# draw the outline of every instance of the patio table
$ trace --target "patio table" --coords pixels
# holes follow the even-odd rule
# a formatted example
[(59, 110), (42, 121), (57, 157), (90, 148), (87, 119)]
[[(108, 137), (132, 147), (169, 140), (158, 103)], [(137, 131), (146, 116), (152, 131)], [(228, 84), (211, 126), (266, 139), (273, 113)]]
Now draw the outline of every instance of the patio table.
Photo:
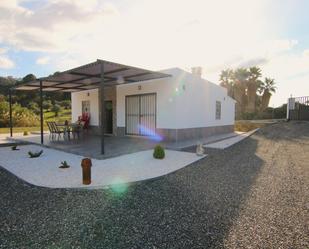
[(74, 128), (76, 128), (80, 127), (80, 125), (75, 123), (72, 123), (68, 124), (56, 124), (57, 126), (58, 127), (63, 129), (64, 135), (63, 134), (64, 140), (66, 140), (70, 141), (70, 134), (71, 132), (74, 133)]

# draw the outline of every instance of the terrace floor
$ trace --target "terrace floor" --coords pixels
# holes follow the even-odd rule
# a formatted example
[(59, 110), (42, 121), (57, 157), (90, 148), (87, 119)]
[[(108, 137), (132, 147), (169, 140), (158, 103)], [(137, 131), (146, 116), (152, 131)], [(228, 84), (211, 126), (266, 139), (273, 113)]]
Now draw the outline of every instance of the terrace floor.
[[(241, 133), (235, 132), (231, 133), (223, 134), (213, 136), (203, 139), (191, 139), (183, 141), (165, 143), (152, 139), (152, 137), (139, 137), (127, 136), (121, 137), (109, 136), (105, 136), (105, 154), (101, 155), (101, 138), (98, 136), (88, 134), (78, 140), (65, 141), (62, 139), (53, 141), (49, 139), (49, 134), (44, 134), (44, 146), (58, 150), (96, 159), (104, 159), (147, 150), (153, 149), (155, 145), (159, 143), (164, 145), (165, 148), (173, 150), (182, 150), (189, 147), (194, 146), (199, 143), (208, 144), (237, 136)], [(23, 136), (22, 134), (14, 134), (14, 137), (9, 139), (12, 141), (36, 144), (40, 144), (40, 134), (31, 134), (27, 136)]]
[[(109, 158), (132, 153), (140, 151), (152, 149), (158, 142), (154, 141), (150, 139), (137, 137), (121, 137), (105, 136), (105, 153), (103, 156), (101, 153), (101, 137), (92, 135), (87, 135), (80, 139), (65, 141), (61, 139), (53, 141), (49, 139), (49, 135), (47, 133), (44, 137), (44, 146), (55, 149), (79, 155), (98, 159), (102, 159)], [(13, 140), (20, 142), (31, 143), (36, 144), (40, 144), (40, 136), (32, 134), (28, 136), (14, 136)]]

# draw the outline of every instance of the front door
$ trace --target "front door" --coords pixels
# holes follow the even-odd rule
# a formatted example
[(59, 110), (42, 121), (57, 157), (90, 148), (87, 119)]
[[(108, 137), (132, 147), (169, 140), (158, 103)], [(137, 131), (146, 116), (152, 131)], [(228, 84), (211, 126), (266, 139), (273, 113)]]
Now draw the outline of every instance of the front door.
[(155, 135), (156, 129), (156, 93), (147, 94), (137, 95), (126, 96), (126, 134), (131, 135), (135, 135), (150, 136)]
[(105, 101), (105, 133), (108, 134), (113, 134), (113, 108), (112, 101)]

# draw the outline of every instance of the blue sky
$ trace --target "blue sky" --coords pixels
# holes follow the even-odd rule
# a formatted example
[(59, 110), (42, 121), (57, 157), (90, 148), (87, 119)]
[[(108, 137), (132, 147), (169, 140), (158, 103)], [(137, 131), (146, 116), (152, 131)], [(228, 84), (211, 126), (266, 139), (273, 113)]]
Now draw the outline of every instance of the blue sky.
[(193, 66), (202, 66), (204, 77), (218, 84), (220, 71), (227, 68), (235, 68), (241, 66), (261, 66), (265, 77), (273, 77), (277, 83), (278, 90), (271, 100), (271, 105), (278, 106), (285, 102), (289, 95), (309, 95), (309, 34), (308, 30), (309, 18), (307, 12), (309, 8), (309, 0), (216, 0), (201, 0), (179, 1), (173, 0), (117, 0), (111, 1), (95, 0), (0, 0), (0, 75), (22, 77), (29, 73), (44, 77), (56, 71), (62, 71), (81, 64), (90, 62), (99, 58), (156, 70), (172, 67), (179, 67), (188, 70)]

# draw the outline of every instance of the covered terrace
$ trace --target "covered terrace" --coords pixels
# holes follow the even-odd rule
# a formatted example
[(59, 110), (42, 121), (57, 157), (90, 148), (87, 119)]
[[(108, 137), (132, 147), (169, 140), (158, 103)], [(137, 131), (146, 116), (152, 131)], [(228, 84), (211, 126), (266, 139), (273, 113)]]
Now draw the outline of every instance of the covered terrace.
[[(57, 142), (51, 143), (51, 141), (43, 141), (47, 139), (44, 135), (43, 98), (43, 92), (74, 92), (85, 91), (93, 89), (99, 89), (99, 117), (100, 137), (84, 143), (88, 145), (88, 150), (94, 149), (95, 150), (99, 149), (100, 153), (103, 157), (106, 151), (105, 144), (107, 142), (113, 143), (109, 150), (116, 149), (120, 146), (121, 140), (126, 141), (130, 141), (125, 147), (130, 144), (134, 144), (134, 139), (126, 138), (119, 139), (117, 143), (112, 141), (112, 138), (108, 138), (104, 136), (105, 126), (104, 118), (105, 116), (105, 109), (104, 92), (106, 87), (116, 86), (123, 84), (128, 84), (137, 82), (169, 77), (169, 75), (140, 68), (120, 64), (98, 59), (97, 61), (78, 67), (47, 77), (40, 78), (35, 81), (16, 86), (9, 91), (10, 111), (10, 136), (13, 137), (12, 97), (15, 91), (38, 91), (40, 95), (40, 135), (35, 138), (35, 142), (28, 139), (31, 142), (37, 143), (39, 138), (39, 144), (55, 147), (62, 150), (66, 145)], [(151, 145), (151, 142), (145, 141), (143, 146)], [(73, 148), (72, 144), (66, 144), (72, 148)], [(81, 151), (80, 145), (78, 147)]]

